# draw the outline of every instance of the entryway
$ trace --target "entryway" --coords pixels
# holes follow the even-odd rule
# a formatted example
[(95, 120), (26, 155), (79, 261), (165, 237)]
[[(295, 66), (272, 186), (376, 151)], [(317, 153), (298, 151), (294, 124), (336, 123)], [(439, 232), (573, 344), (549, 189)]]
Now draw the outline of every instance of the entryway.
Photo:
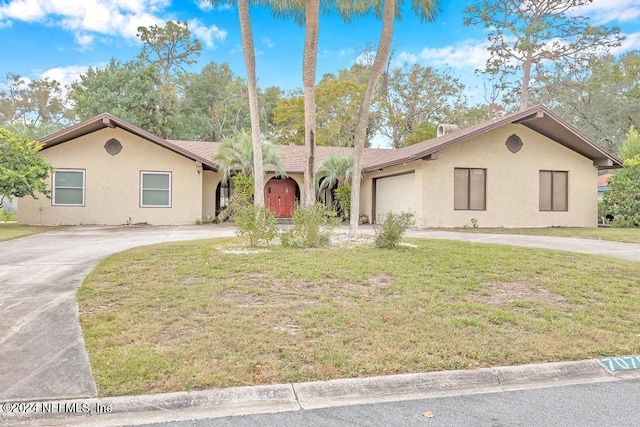
[(265, 204), (277, 218), (291, 218), (296, 202), (299, 197), (299, 192), (297, 184), (292, 178), (285, 179), (273, 178), (266, 183), (264, 192)]

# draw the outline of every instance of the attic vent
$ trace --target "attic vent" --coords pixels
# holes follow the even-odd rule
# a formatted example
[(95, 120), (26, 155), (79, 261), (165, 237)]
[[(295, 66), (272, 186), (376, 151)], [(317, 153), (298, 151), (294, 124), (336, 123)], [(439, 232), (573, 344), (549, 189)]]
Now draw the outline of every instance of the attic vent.
[(513, 153), (517, 153), (522, 148), (523, 144), (523, 143), (520, 137), (515, 134), (513, 134), (509, 137), (508, 137), (506, 141), (506, 145), (509, 151)]
[(112, 138), (105, 143), (104, 147), (107, 153), (108, 153), (113, 156), (119, 154), (122, 149), (122, 146), (120, 142), (116, 139)]
[(437, 129), (437, 137), (439, 137), (447, 135), (455, 132), (459, 130), (459, 126), (454, 124), (440, 124)]

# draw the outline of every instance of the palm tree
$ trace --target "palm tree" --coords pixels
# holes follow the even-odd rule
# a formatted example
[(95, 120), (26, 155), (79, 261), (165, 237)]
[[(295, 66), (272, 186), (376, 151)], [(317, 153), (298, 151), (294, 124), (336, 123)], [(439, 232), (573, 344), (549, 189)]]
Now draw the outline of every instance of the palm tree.
[[(331, 204), (335, 209), (336, 205), (335, 199), (337, 199), (337, 206), (339, 206), (345, 218), (349, 218), (351, 185), (354, 177), (354, 156), (344, 153), (342, 154), (331, 154), (320, 164), (316, 171), (316, 176), (318, 180), (318, 188), (322, 194), (323, 190), (330, 192), (331, 200)], [(363, 170), (361, 167), (357, 181), (361, 180), (363, 176)], [(328, 200), (324, 200), (325, 205)]]
[[(374, 91), (387, 63), (390, 52), (397, 9), (401, 6), (403, 0), (384, 0), (382, 15), (383, 25), (374, 62), (359, 112), (355, 137), (354, 170), (359, 170), (362, 166), (362, 160), (364, 152), (369, 114)], [(440, 0), (412, 0), (412, 9), (422, 21), (433, 21), (440, 10)], [(351, 213), (349, 235), (354, 236), (358, 233), (360, 189), (360, 180), (354, 180), (351, 191)], [(373, 0), (374, 8), (379, 7), (380, 0)]]
[[(257, 172), (255, 168), (256, 157), (253, 145), (252, 135), (246, 131), (241, 131), (234, 137), (224, 137), (212, 159), (219, 165), (223, 180), (226, 180), (235, 172), (245, 176), (253, 176), (257, 180)], [(261, 179), (264, 183), (264, 165), (271, 165), (275, 168), (276, 176), (286, 176), (284, 161), (282, 153), (270, 144), (261, 144), (261, 149), (259, 153), (261, 161), (259, 172), (262, 176)], [(264, 190), (261, 186), (259, 190), (264, 199)]]
[[(253, 40), (252, 30), (249, 12), (249, 0), (237, 0), (238, 12), (241, 30), (242, 47), (247, 75), (247, 82), (251, 127), (251, 136), (253, 156), (254, 186), (254, 204), (259, 207), (264, 207), (264, 185), (263, 154), (259, 114), (257, 81), (255, 67), (255, 50)], [(232, 4), (233, 0), (221, 1), (223, 0), (209, 0), (212, 5), (217, 6), (223, 3)], [(257, 4), (261, 2), (256, 0)]]
[(303, 76), (305, 123), (305, 155), (306, 161), (304, 171), (304, 205), (311, 206), (316, 202), (314, 169), (315, 153), (315, 138), (316, 128), (315, 105), (315, 88), (319, 23), (319, 0), (305, 0), (305, 34), (303, 68)]
[[(353, 177), (353, 171), (354, 157), (347, 154), (331, 154), (320, 164), (316, 170), (316, 174), (319, 189), (326, 189), (336, 187), (334, 186), (340, 187), (346, 184), (351, 184)], [(362, 167), (361, 169), (360, 178), (362, 178)]]
[[(305, 136), (304, 141), (305, 151), (304, 180), (304, 192), (303, 205), (310, 206), (316, 202), (314, 167), (316, 126), (315, 109), (315, 89), (317, 54), (319, 26), (320, 0), (288, 0), (270, 1), (264, 0), (262, 3), (271, 9), (274, 15), (284, 17), (292, 17), (297, 23), (305, 26), (303, 65), (304, 114)], [(329, 0), (323, 0), (323, 8), (329, 9)]]

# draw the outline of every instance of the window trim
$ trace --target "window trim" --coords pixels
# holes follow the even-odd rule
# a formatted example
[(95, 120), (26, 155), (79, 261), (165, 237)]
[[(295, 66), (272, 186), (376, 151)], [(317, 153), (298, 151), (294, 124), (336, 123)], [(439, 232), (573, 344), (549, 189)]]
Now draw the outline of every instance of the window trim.
[[(487, 169), (485, 168), (454, 167), (454, 180), (453, 184), (454, 206), (454, 211), (487, 211)], [(484, 182), (483, 191), (483, 208), (471, 208), (471, 171), (478, 170), (483, 171)], [(456, 208), (455, 205), (456, 192), (455, 181), (456, 170), (464, 170), (468, 171), (467, 176), (467, 185), (466, 204), (466, 208)]]
[[(550, 192), (550, 209), (542, 209), (540, 206), (540, 194), (543, 188), (539, 187), (539, 212), (569, 212), (569, 171), (563, 170), (549, 170), (543, 169), (539, 171), (539, 177), (542, 172), (547, 172), (551, 174), (550, 187), (546, 190)], [(554, 184), (555, 174), (564, 174), (566, 178), (565, 180), (564, 195), (564, 201), (565, 209), (555, 209), (556, 205), (554, 197)]]
[[(60, 168), (55, 168), (51, 176), (52, 180), (52, 189), (51, 200), (52, 206), (69, 207), (84, 207), (86, 204), (86, 169)], [(82, 187), (57, 187), (55, 177), (57, 172), (65, 172), (82, 173)], [(58, 203), (56, 201), (56, 189), (71, 189), (75, 190), (82, 189), (82, 204)]]
[[(172, 171), (140, 171), (140, 195), (139, 202), (141, 208), (172, 208)], [(160, 189), (152, 188), (146, 189), (143, 187), (144, 179), (144, 175), (167, 175), (169, 178), (169, 184), (168, 189)], [(168, 191), (168, 205), (145, 205), (143, 202), (144, 198), (143, 196), (145, 191), (161, 191), (165, 192)]]

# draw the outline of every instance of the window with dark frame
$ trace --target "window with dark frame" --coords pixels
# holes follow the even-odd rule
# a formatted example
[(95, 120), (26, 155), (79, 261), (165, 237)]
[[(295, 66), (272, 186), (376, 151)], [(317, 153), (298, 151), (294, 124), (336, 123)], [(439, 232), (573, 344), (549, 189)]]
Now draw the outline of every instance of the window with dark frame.
[(541, 170), (539, 173), (539, 211), (568, 211), (568, 171), (559, 171)]
[(454, 210), (486, 210), (486, 169), (474, 168), (454, 168)]

